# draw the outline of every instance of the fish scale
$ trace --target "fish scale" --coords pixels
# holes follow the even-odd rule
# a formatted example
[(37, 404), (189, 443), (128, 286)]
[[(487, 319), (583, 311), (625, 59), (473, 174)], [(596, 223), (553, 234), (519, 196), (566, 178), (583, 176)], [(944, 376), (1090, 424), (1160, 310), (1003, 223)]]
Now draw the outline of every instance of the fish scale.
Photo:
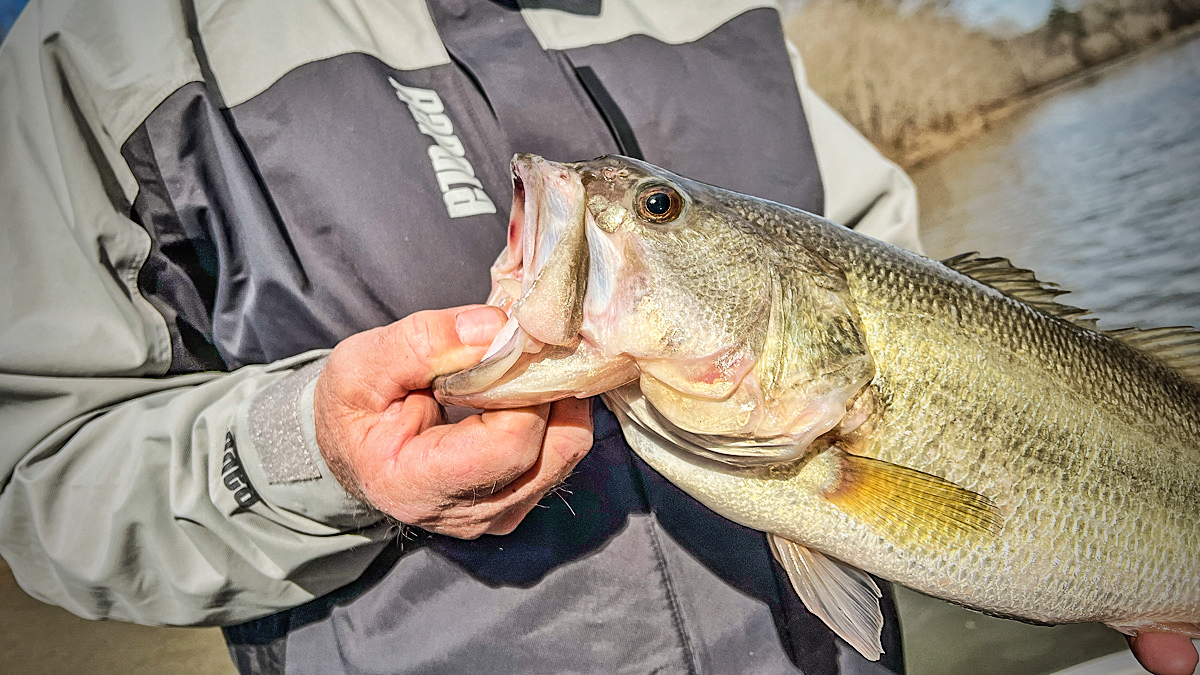
[[(971, 372), (979, 363), (970, 346), (990, 351), (989, 346), (958, 341), (959, 351), (933, 354), (911, 346), (930, 342), (918, 339), (905, 341), (909, 349), (897, 349), (897, 340), (872, 340), (872, 352), (885, 381), (907, 381), (909, 386), (892, 394), (888, 424), (909, 431), (905, 434), (882, 433), (871, 455), (947, 478), (964, 487), (986, 493), (999, 483), (994, 473), (1006, 475), (1013, 486), (1025, 486), (1025, 492), (995, 493), (997, 504), (1011, 513), (1005, 527), (1016, 536), (1001, 538), (994, 548), (1011, 550), (972, 567), (981, 576), (994, 564), (1023, 570), (1011, 578), (1031, 580), (1025, 588), (1009, 583), (1008, 587), (982, 577), (948, 599), (985, 609), (1022, 615), (1029, 619), (1056, 622), (1084, 615), (1093, 620), (1109, 620), (1114, 617), (1095, 614), (1103, 596), (1120, 597), (1140, 579), (1170, 576), (1168, 570), (1191, 571), (1193, 584), (1190, 593), (1160, 600), (1158, 605), (1194, 616), (1200, 611), (1193, 577), (1198, 566), (1195, 521), (1186, 524), (1152, 516), (1159, 493), (1143, 491), (1142, 513), (1135, 508), (1117, 516), (1105, 496), (1092, 494), (1081, 484), (1091, 471), (1102, 474), (1093, 478), (1110, 493), (1131, 493), (1133, 478), (1119, 469), (1131, 458), (1145, 455), (1130, 443), (1119, 445), (1114, 439), (1129, 436), (1118, 420), (1081, 430), (1076, 422), (1082, 416), (1058, 389), (1034, 406), (1037, 385), (998, 377), (991, 389), (982, 389), (978, 376), (956, 384), (948, 381), (953, 374)], [(1123, 535), (1114, 540), (1091, 540), (1110, 557), (1079, 556), (1076, 574), (1054, 596), (1067, 605), (1060, 612), (1041, 599), (1048, 594), (1041, 589), (1056, 576), (1052, 565), (1034, 566), (1028, 559), (1039, 550), (1061, 550), (1094, 509), (1100, 509), (1099, 523), (1158, 522), (1158, 527), (1118, 528)], [(1022, 311), (1013, 319), (999, 322), (1000, 330), (1038, 347), (1066, 341), (1053, 335), (1072, 328)], [(1156, 570), (1137, 569), (1136, 564), (1123, 575), (1116, 557), (1153, 558), (1152, 541), (1171, 541), (1180, 535), (1184, 544)], [(942, 418), (957, 414), (954, 392), (971, 393), (964, 414), (973, 415), (957, 436), (948, 435)], [(899, 312), (867, 332), (870, 336), (912, 334), (898, 326)], [(995, 460), (981, 464), (976, 454), (980, 436), (989, 438)], [(1044, 516), (1055, 519), (1051, 528), (1039, 528), (1031, 524)], [(936, 411), (930, 419), (913, 419), (912, 411)], [(1021, 597), (1030, 597), (1037, 614), (1018, 604)], [(1062, 493), (1087, 496), (1062, 504)], [(1043, 419), (1024, 413), (1032, 406), (1043, 412)], [(1087, 462), (1098, 457), (1117, 458), (1117, 463)], [(941, 379), (922, 377), (921, 371), (942, 373)], [(1036, 532), (1052, 532), (1050, 539), (1038, 542)], [(998, 420), (993, 412), (1012, 409), (1012, 414)], [(1032, 330), (1033, 321), (1046, 325), (1047, 331)], [(1167, 474), (1160, 465), (1151, 465), (1151, 473)], [(1095, 604), (1081, 600), (1089, 595), (1098, 596)], [(922, 590), (920, 580), (903, 582)], [(928, 304), (917, 302), (918, 311), (928, 311)], [(1156, 482), (1169, 492), (1172, 483)], [(1025, 398), (1021, 408), (1010, 399)], [(988, 401), (989, 405), (970, 404), (974, 400)], [(990, 603), (984, 596), (998, 596)]]

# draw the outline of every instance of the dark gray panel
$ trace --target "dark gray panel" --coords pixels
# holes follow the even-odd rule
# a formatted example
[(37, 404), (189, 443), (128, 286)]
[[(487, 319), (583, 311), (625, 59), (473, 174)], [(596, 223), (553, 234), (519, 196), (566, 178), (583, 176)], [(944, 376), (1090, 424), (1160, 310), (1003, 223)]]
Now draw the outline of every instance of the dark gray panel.
[[(321, 336), (327, 344), (353, 332), (387, 323), (416, 310), (482, 301), (489, 291), (488, 267), (505, 242), (510, 194), (507, 150), (488, 143), (495, 130), (480, 126), (470, 111), (476, 102), (463, 100), (464, 86), (461, 76), (450, 66), (408, 73), (395, 72), (371, 57), (351, 53), (294, 70), (261, 95), (233, 109), (232, 117), (296, 250), (298, 260), (313, 283), (303, 290), (306, 305), (317, 309)], [(496, 207), (496, 213), (450, 219), (428, 151), (435, 140), (421, 133), (410, 109), (399, 99), (389, 77), (404, 85), (438, 92), (474, 172)], [(288, 342), (281, 331), (306, 331), (309, 327), (285, 322), (260, 338), (268, 347)]]
[[(308, 277), (287, 230), (278, 218), (250, 161), (221, 111), (217, 110), (202, 85), (192, 82), (165, 99), (134, 136), (150, 154), (143, 165), (157, 168), (166, 202), (157, 205), (144, 201), (143, 223), (151, 227), (159, 226), (159, 239), (168, 232), (166, 225), (175, 220), (173, 235), (177, 245), (176, 262), (182, 260), (185, 239), (196, 258), (188, 275), (206, 308), (211, 308), (211, 338), (226, 365), (231, 367), (275, 359), (328, 343), (331, 335), (319, 309), (306, 303), (305, 292), (310, 287)], [(144, 285), (180, 283), (177, 275), (165, 275), (152, 279), (143, 278)], [(204, 318), (192, 307), (178, 308), (196, 314), (188, 320), (196, 324)], [(274, 333), (280, 337), (273, 345), (262, 339)], [(127, 145), (127, 154), (134, 155), (134, 145)], [(287, 332), (294, 326), (305, 327), (299, 332)], [(138, 178), (145, 185), (145, 175)]]
[(225, 368), (215, 346), (211, 320), (216, 278), (216, 254), (205, 235), (188, 231), (178, 217), (166, 185), (158, 169), (149, 137), (144, 125), (133, 133), (122, 148), (122, 153), (139, 182), (139, 191), (132, 206), (131, 217), (145, 228), (151, 237), (151, 249), (138, 275), (139, 291), (165, 318), (171, 334), (172, 360), (169, 373), (173, 374)]
[[(174, 274), (156, 263), (144, 287), (189, 285), (196, 290), (199, 302), (188, 303), (188, 326), (211, 322), (210, 336), (228, 367), (275, 360), (312, 348), (330, 346), (351, 333), (392, 321), (416, 310), (482, 301), (489, 289), (488, 268), (505, 241), (510, 190), (507, 149), (487, 143), (496, 130), (481, 128), (454, 95), (463, 89), (462, 76), (448, 67), (401, 75), (367, 56), (352, 54), (299, 68), (251, 101), (231, 111), (219, 112), (201, 84), (186, 85), (161, 104), (126, 146), (128, 156), (142, 158), (136, 170), (144, 192), (141, 218), (153, 235), (190, 246), (165, 256), (173, 265), (187, 267), (188, 275)], [(495, 202), (495, 214), (450, 219), (427, 149), (435, 143), (421, 131), (387, 78), (395, 76), (406, 84), (447, 91), (446, 106), (482, 185)], [(181, 366), (198, 365), (178, 355)]]
[(608, 44), (565, 51), (572, 64), (591, 68), (618, 106), (633, 129), (645, 160), (690, 178), (802, 208), (820, 214), (823, 210), (823, 189), (804, 112), (800, 103), (777, 12), (762, 8), (738, 16), (695, 42), (673, 46), (639, 34)]
[(618, 147), (602, 117), (577, 79), (571, 63), (559, 53), (544, 51), (517, 11), (491, 2), (456, 2), (452, 3), (430, 3), (430, 9), (449, 54), (487, 104), (498, 126), (509, 153), (520, 152), (537, 154), (559, 161), (576, 161), (616, 152)]

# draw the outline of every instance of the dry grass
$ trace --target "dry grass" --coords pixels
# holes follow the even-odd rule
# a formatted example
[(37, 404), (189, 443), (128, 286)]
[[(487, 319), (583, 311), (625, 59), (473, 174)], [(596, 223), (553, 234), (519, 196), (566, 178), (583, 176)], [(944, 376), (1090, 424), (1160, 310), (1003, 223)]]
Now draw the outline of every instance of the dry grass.
[(951, 16), (929, 9), (900, 13), (897, 0), (807, 0), (786, 19), (786, 32), (803, 54), (811, 86), (888, 156), (906, 166), (913, 166), (987, 127), (989, 121), (1015, 108), (1012, 104), (1039, 87), (1153, 42), (1174, 28), (1167, 16), (1168, 5), (1185, 8), (1188, 22), (1200, 16), (1200, 0), (1098, 0), (1081, 12), (1085, 34), (1073, 50), (1071, 37), (1043, 29), (1015, 39), (1003, 39), (979, 30), (968, 29)]
[(949, 132), (961, 126), (978, 108), (985, 108), (1015, 96), (1027, 87), (1020, 67), (1005, 44), (980, 32), (967, 30), (957, 21), (927, 10), (901, 15), (885, 3), (836, 0), (811, 0), (788, 21), (787, 31), (804, 56), (810, 82), (816, 91), (880, 147), (897, 159), (907, 155), (920, 132)]

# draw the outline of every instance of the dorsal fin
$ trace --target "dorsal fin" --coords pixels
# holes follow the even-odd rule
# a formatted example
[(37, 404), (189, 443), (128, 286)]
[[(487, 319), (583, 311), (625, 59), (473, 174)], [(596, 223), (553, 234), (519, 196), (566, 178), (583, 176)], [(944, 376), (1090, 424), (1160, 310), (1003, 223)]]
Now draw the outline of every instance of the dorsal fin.
[(988, 258), (981, 257), (977, 252), (969, 252), (943, 260), (942, 264), (993, 288), (1048, 315), (1058, 317), (1090, 330), (1097, 330), (1096, 318), (1087, 316), (1089, 311), (1059, 302), (1056, 297), (1068, 293), (1055, 284), (1038, 280), (1032, 271), (1016, 267), (1007, 259), (998, 257)]
[[(1006, 258), (984, 258), (974, 251), (946, 259), (941, 263), (955, 270), (1050, 315), (1062, 318), (1087, 329), (1098, 330), (1095, 317), (1087, 317), (1088, 311), (1058, 302), (1056, 298), (1066, 292), (1054, 284), (1039, 281), (1031, 271), (1015, 267)], [(1161, 361), (1190, 381), (1200, 384), (1200, 331), (1189, 326), (1146, 329), (1129, 328), (1104, 331), (1105, 334)]]
[(1200, 385), (1200, 331), (1190, 327), (1180, 326), (1148, 329), (1129, 328), (1107, 331), (1106, 334), (1158, 359), (1181, 374), (1185, 378)]

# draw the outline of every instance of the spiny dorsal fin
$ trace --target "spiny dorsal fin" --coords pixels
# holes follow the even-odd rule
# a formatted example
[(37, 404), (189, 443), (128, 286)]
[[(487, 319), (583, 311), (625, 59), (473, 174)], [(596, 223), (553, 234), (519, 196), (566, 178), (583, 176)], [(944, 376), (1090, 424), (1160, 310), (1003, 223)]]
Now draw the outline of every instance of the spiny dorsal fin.
[[(1058, 302), (1055, 298), (1068, 292), (1051, 283), (1040, 282), (1031, 271), (1015, 267), (1005, 258), (984, 258), (974, 251), (943, 260), (942, 264), (1000, 291), (1045, 313), (1065, 319), (1090, 330), (1097, 330), (1095, 318), (1087, 317), (1088, 311)], [(1145, 330), (1132, 328), (1104, 331), (1107, 335), (1156, 358), (1175, 370), (1188, 380), (1200, 384), (1200, 332), (1193, 328), (1181, 326)]]
[(1058, 302), (1056, 298), (1069, 292), (1052, 283), (1039, 281), (1032, 271), (1016, 267), (1006, 258), (983, 258), (976, 252), (969, 252), (943, 260), (942, 264), (989, 286), (1046, 314), (1064, 319), (1087, 329), (1096, 330), (1096, 318), (1088, 317), (1089, 311)]
[(1158, 359), (1181, 374), (1185, 378), (1200, 385), (1200, 331), (1190, 327), (1183, 326), (1147, 329), (1130, 328), (1106, 331), (1106, 334)]
[(872, 578), (865, 573), (811, 549), (774, 534), (769, 534), (768, 539), (774, 555), (786, 572), (795, 591), (809, 611), (824, 621), (830, 628), (869, 660), (877, 661), (883, 652), (881, 637), (883, 617), (878, 601), (882, 594)]
[(847, 513), (873, 526), (892, 541), (905, 546), (959, 544), (964, 538), (991, 537), (998, 533), (1002, 525), (1000, 513), (992, 501), (987, 497), (939, 477), (896, 464), (835, 450), (835, 457), (840, 464), (838, 483), (823, 495), (825, 499)]

